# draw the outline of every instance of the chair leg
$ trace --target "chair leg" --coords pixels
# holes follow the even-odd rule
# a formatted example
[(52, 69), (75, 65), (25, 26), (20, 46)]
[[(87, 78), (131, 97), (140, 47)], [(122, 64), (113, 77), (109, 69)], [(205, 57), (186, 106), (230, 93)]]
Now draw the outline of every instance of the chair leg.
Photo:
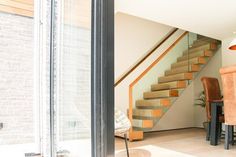
[(232, 126), (232, 145), (234, 145), (234, 126)]
[(124, 134), (125, 140), (126, 149), (127, 153), (127, 157), (129, 157), (128, 142), (126, 141), (128, 141), (127, 138), (127, 134), (126, 133)]
[(219, 123), (219, 127), (218, 130), (219, 128), (218, 133), (218, 140), (222, 139), (221, 138), (222, 132), (222, 123)]
[(227, 149), (228, 151), (229, 147), (229, 140), (230, 136), (229, 131), (230, 126), (229, 125), (225, 125), (225, 147), (224, 145), (225, 149)]
[(234, 145), (234, 126), (229, 126), (229, 140), (232, 145)]
[(207, 141), (211, 140), (210, 139), (210, 133), (211, 123), (209, 122), (207, 127), (206, 140)]

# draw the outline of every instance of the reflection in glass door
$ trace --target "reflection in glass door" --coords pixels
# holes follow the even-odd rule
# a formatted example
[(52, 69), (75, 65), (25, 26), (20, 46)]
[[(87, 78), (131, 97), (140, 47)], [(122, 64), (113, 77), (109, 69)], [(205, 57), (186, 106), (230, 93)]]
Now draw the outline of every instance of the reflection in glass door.
[(91, 14), (91, 0), (63, 0), (58, 2), (57, 18), (56, 29), (57, 33), (56, 38), (56, 48), (54, 64), (55, 73), (54, 82), (54, 89), (56, 93), (55, 98), (56, 102), (55, 103), (56, 109), (55, 120), (56, 142), (56, 151), (58, 155), (64, 155), (70, 157), (75, 157), (80, 156), (87, 157), (91, 157), (91, 32), (90, 28)]

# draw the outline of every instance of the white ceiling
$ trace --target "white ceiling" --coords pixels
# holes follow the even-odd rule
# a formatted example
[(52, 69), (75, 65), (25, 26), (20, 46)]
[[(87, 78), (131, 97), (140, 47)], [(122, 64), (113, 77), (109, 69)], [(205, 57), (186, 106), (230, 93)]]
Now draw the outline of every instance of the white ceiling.
[(116, 11), (118, 11), (147, 19), (189, 31), (221, 40), (233, 36), (233, 32), (236, 32), (236, 0), (115, 0), (115, 5)]

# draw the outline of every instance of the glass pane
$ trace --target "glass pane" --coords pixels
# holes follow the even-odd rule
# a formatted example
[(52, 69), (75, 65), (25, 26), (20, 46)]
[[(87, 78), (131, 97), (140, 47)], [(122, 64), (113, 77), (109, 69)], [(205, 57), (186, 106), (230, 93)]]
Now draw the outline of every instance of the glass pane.
[[(36, 67), (34, 48), (34, 27), (33, 4), (33, 0), (30, 0), (22, 4), (23, 2), (16, 3), (18, 10), (11, 6), (11, 2), (4, 2), (6, 10), (1, 3), (0, 6), (0, 156), (5, 157), (21, 157), (25, 156), (25, 153), (38, 152), (38, 136), (36, 136), (38, 128), (36, 127), (38, 123), (35, 118), (36, 118), (38, 114), (35, 109), (38, 103), (36, 85), (35, 83), (38, 79), (35, 74), (35, 65)], [(23, 6), (31, 8), (29, 11), (24, 10)]]
[(91, 59), (91, 32), (90, 27), (91, 15), (91, 5), (89, 0), (64, 0), (59, 3), (58, 17), (59, 17), (57, 28), (57, 57), (55, 61), (56, 65), (56, 71), (57, 71), (55, 79), (56, 85), (56, 103), (57, 107), (56, 111), (57, 149), (57, 154), (67, 155), (69, 157), (73, 157), (80, 156), (89, 157), (91, 149), (90, 143), (91, 137), (91, 99)]

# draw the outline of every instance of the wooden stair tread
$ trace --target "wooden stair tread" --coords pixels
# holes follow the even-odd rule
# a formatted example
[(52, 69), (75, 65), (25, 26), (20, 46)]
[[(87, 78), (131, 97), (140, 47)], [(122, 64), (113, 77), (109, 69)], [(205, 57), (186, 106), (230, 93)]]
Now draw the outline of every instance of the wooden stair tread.
[(159, 108), (169, 106), (171, 101), (169, 100), (171, 99), (155, 99), (151, 100), (137, 100), (136, 103), (136, 107), (139, 108), (149, 108), (147, 109)]
[(192, 45), (189, 46), (189, 48), (194, 48), (207, 44), (217, 44), (217, 41), (212, 41), (208, 40), (210, 41), (194, 41)]
[(160, 77), (158, 79), (158, 83), (161, 83), (174, 81), (189, 80), (193, 79), (193, 74), (188, 72), (189, 73), (183, 73), (166, 76)]
[(209, 57), (213, 56), (213, 51), (207, 50), (201, 50), (199, 51), (194, 52), (196, 53), (192, 53), (184, 55), (181, 57), (177, 58), (177, 62), (184, 61), (194, 58), (199, 57)]
[(152, 118), (160, 117), (162, 113), (162, 110), (160, 109), (133, 109), (133, 117), (135, 116), (140, 118), (141, 120), (142, 116), (145, 120), (145, 117), (152, 117), (150, 118), (154, 117)]
[(205, 37), (199, 38), (198, 37), (196, 41), (210, 41), (208, 40), (213, 41), (211, 40), (220, 41), (218, 40), (213, 38), (207, 37), (203, 36)]
[(208, 59), (208, 57), (196, 57), (188, 60), (182, 61), (181, 61), (171, 64), (171, 67), (172, 69), (177, 68), (183, 66), (187, 66), (191, 64), (206, 64), (206, 63)]
[(147, 132), (153, 129), (151, 128), (147, 128), (137, 127), (133, 127), (132, 126), (133, 130), (138, 131)]
[(132, 121), (132, 125), (133, 127), (142, 128), (151, 128), (155, 125), (154, 124), (153, 120), (145, 119), (133, 119)]
[(149, 92), (145, 92), (143, 95), (144, 99), (152, 99), (161, 98), (176, 97), (178, 96), (178, 90), (173, 90), (172, 89), (168, 90), (154, 91)]
[(151, 90), (154, 91), (163, 90), (170, 89), (185, 88), (186, 86), (186, 82), (184, 81), (171, 81), (173, 82), (161, 83), (151, 85)]
[(214, 44), (218, 44), (219, 42), (219, 41), (214, 39), (208, 38), (204, 39), (199, 39), (193, 42), (193, 45), (192, 43), (191, 48), (193, 48), (204, 45), (205, 44), (213, 43)]
[(189, 54), (192, 53), (197, 52), (195, 51), (206, 50), (215, 50), (217, 48), (217, 44), (213, 43), (206, 43), (208, 44), (204, 44), (200, 46), (196, 47), (189, 48), (189, 49), (183, 52), (183, 55), (185, 55), (189, 53)]
[(180, 67), (179, 67), (165, 71), (165, 76), (167, 76), (181, 73), (192, 72), (198, 72), (200, 70), (200, 66), (198, 65), (193, 64), (191, 65), (188, 66), (188, 65)]

